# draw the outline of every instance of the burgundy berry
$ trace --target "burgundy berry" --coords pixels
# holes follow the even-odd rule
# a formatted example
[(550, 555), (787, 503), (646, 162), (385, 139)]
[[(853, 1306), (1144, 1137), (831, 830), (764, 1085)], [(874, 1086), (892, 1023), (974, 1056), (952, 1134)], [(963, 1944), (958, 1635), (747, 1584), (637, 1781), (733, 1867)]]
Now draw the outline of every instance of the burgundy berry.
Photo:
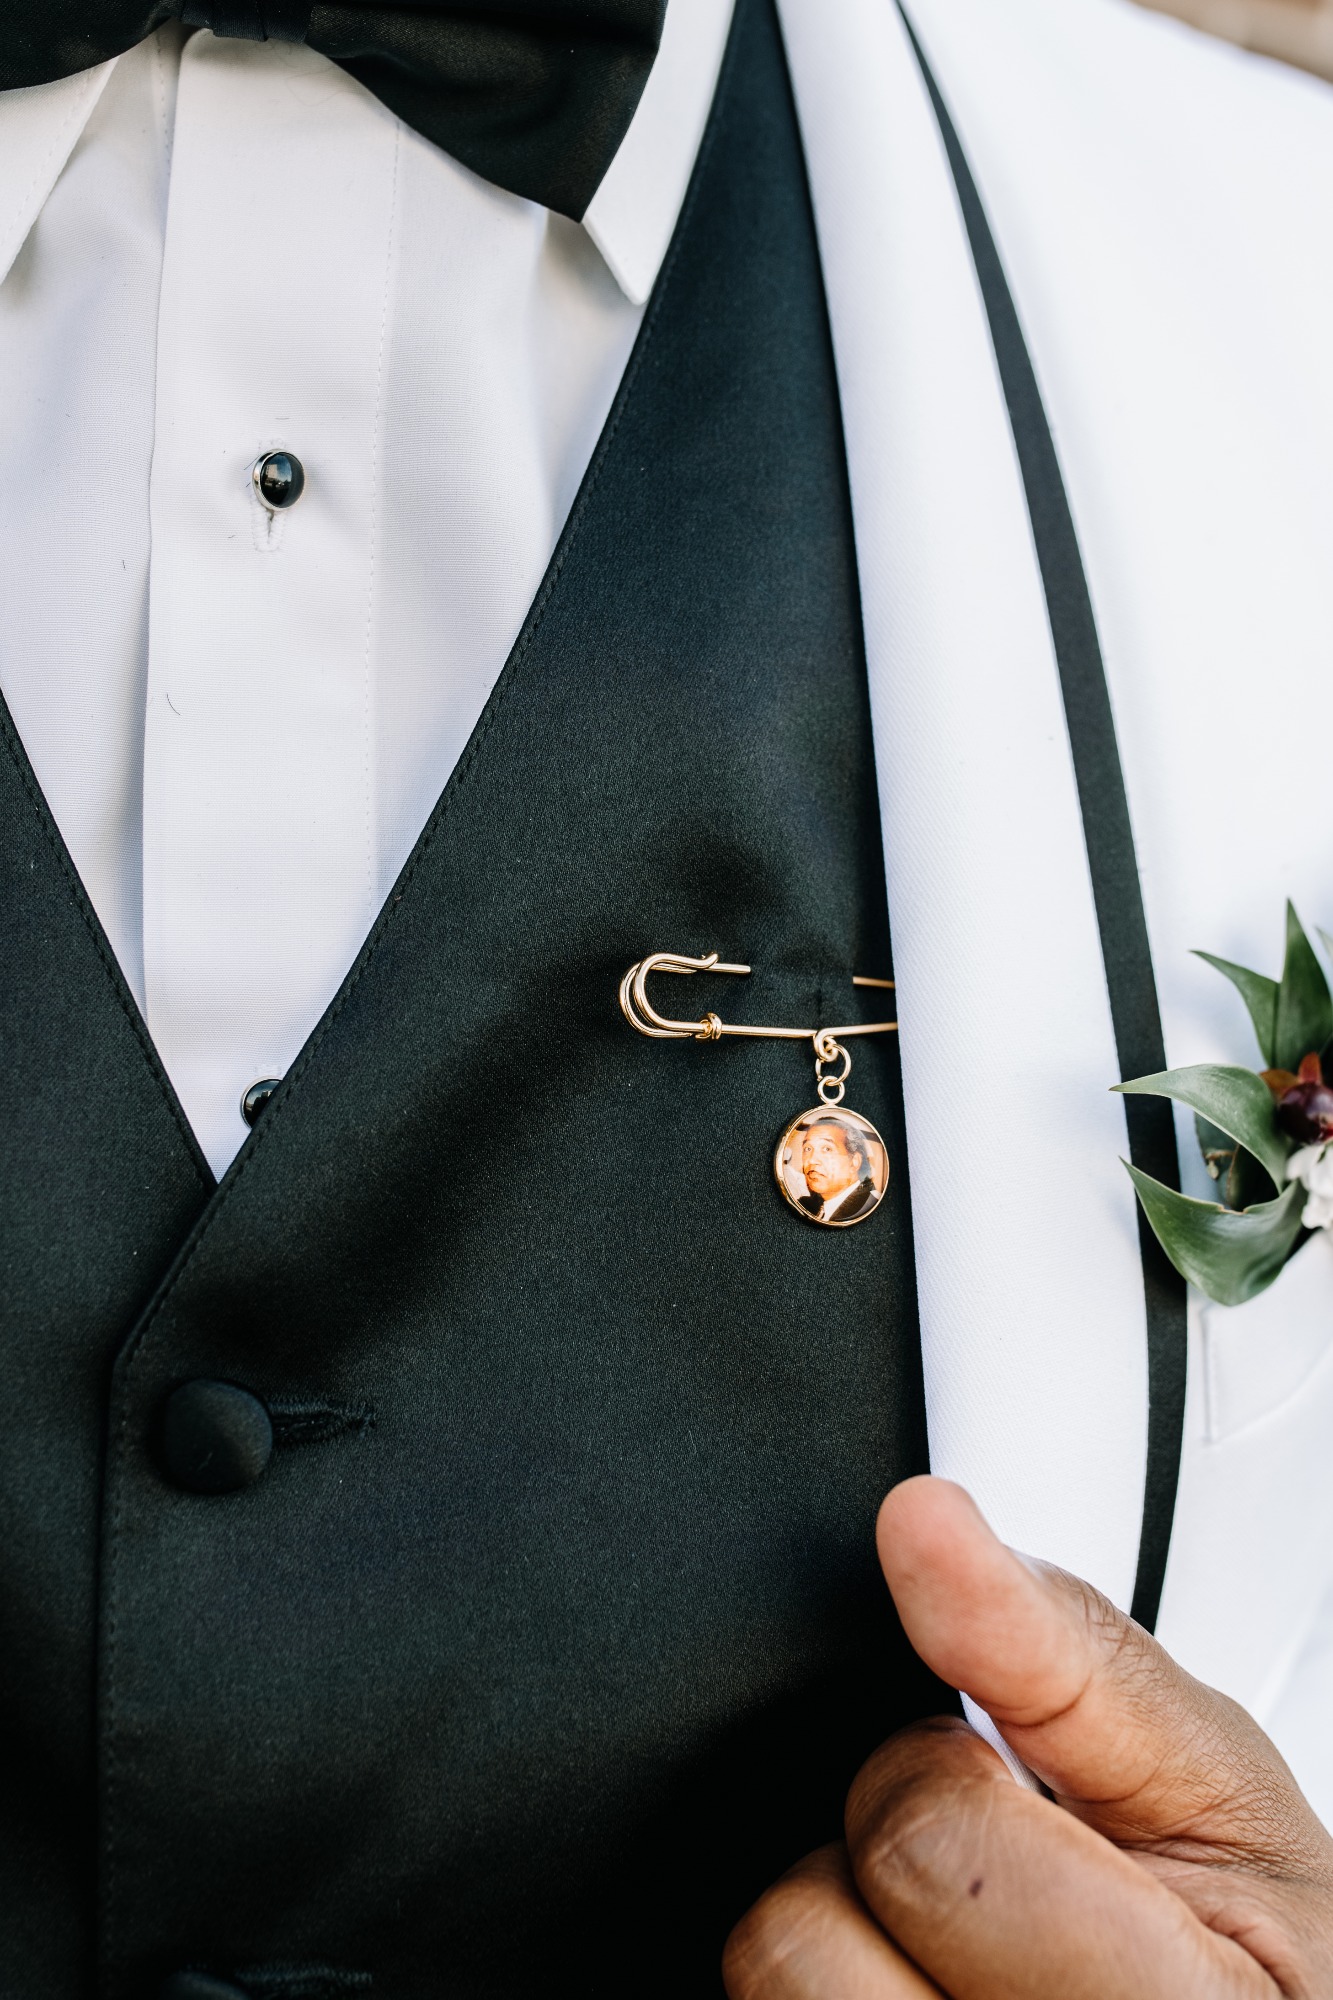
[(1279, 1100), (1276, 1111), (1277, 1121), (1285, 1132), (1302, 1144), (1324, 1143), (1333, 1138), (1333, 1089), (1321, 1082), (1301, 1081), (1289, 1088)]

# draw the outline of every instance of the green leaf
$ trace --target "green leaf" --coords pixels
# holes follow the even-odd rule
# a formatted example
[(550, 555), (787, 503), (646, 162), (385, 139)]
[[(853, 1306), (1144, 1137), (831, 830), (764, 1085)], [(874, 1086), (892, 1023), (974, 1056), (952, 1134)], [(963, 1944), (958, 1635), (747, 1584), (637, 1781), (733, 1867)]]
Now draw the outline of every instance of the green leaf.
[(1276, 1189), (1284, 1188), (1289, 1150), (1276, 1125), (1272, 1097), (1262, 1079), (1250, 1070), (1229, 1066), (1205, 1064), (1156, 1074), (1113, 1086), (1119, 1093), (1163, 1096), (1187, 1105), (1253, 1154), (1268, 1173)]
[(1283, 974), (1276, 999), (1273, 1066), (1295, 1071), (1304, 1055), (1321, 1052), (1333, 1034), (1333, 1003), (1328, 982), (1292, 904), (1288, 901), (1286, 911), (1286, 946)]
[(1227, 1307), (1242, 1304), (1262, 1292), (1278, 1275), (1300, 1232), (1305, 1189), (1293, 1181), (1278, 1198), (1238, 1213), (1182, 1195), (1125, 1162), (1153, 1232), (1176, 1270), (1212, 1300)]
[(1193, 953), (1224, 974), (1238, 989), (1249, 1011), (1264, 1062), (1267, 1067), (1277, 1066), (1274, 1053), (1277, 1005), (1279, 989), (1277, 981), (1202, 950)]

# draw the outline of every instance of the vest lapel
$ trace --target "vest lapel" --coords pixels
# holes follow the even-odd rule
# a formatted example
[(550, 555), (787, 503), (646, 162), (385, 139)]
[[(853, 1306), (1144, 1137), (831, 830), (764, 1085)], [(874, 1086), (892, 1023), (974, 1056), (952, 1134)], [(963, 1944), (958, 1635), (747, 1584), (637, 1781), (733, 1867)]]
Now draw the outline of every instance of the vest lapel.
[(812, 183), (847, 433), (898, 977), (927, 1403), (933, 1468), (968, 1485), (1007, 1538), (1090, 1577), (1125, 1605), (1133, 1592), (1143, 1504), (1147, 1405), (1144, 1293), (1122, 1108), (1107, 1090), (1119, 1074), (1060, 689), (1024, 495), (975, 272), (940, 134), (898, 12), (883, 0), (846, 0), (832, 9), (786, 0), (780, 6)]
[(42, 1735), (16, 1723), (1, 1778), (0, 1959), (11, 1973), (9, 1925), (20, 1908), (62, 1913), (43, 1929), (53, 1992), (86, 1991), (89, 1974), (92, 1842), (68, 1837), (70, 1825), (90, 1826), (98, 1517), (107, 1376), (115, 1354), (214, 1185), (3, 707), (0, 702), (0, 1054), (6, 1091), (0, 1158), (0, 1345), (6, 1390), (0, 1401), (0, 1518), (6, 1525), (0, 1637), (7, 1697), (14, 1717), (44, 1717)]

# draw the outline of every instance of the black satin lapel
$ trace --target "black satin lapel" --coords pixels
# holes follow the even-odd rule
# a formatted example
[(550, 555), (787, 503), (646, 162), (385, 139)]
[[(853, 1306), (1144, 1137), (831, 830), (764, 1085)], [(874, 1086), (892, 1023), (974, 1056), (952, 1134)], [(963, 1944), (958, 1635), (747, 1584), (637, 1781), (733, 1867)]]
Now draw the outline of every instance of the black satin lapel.
[[(1030, 513), (1060, 680), (1082, 817), (1121, 1078), (1126, 1079), (1166, 1069), (1163, 1034), (1131, 821), (1105, 672), (1091, 599), (1061, 468), (1022, 328), (988, 220), (958, 135), (909, 19), (900, 7), (943, 137), (982, 291)], [(1187, 1352), (1185, 1284), (1167, 1260), (1140, 1211), (1138, 1218), (1147, 1321), (1149, 1413), (1145, 1500), (1132, 1615), (1151, 1631), (1158, 1614), (1172, 1527), (1182, 1443)], [(1135, 1165), (1172, 1188), (1179, 1188), (1179, 1165), (1171, 1106), (1164, 1099), (1124, 1098), (1131, 1159)]]

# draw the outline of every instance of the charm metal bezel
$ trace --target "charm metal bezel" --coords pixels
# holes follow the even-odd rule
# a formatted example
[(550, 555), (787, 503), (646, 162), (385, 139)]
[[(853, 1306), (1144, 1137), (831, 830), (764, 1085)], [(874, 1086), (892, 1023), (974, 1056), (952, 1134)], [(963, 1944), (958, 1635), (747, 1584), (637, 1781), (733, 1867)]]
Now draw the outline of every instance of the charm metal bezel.
[[(827, 1228), (850, 1228), (870, 1218), (882, 1203), (890, 1182), (891, 1166), (887, 1148), (879, 1131), (868, 1119), (853, 1110), (823, 1100), (791, 1119), (777, 1140), (773, 1157), (774, 1175), (784, 1202), (806, 1221)], [(859, 1185), (869, 1184), (873, 1197), (850, 1216), (823, 1216), (812, 1211), (789, 1184), (788, 1172), (794, 1144), (802, 1129), (819, 1122), (846, 1128), (850, 1126), (866, 1140), (866, 1173)], [(795, 1177), (804, 1181), (798, 1167)]]

